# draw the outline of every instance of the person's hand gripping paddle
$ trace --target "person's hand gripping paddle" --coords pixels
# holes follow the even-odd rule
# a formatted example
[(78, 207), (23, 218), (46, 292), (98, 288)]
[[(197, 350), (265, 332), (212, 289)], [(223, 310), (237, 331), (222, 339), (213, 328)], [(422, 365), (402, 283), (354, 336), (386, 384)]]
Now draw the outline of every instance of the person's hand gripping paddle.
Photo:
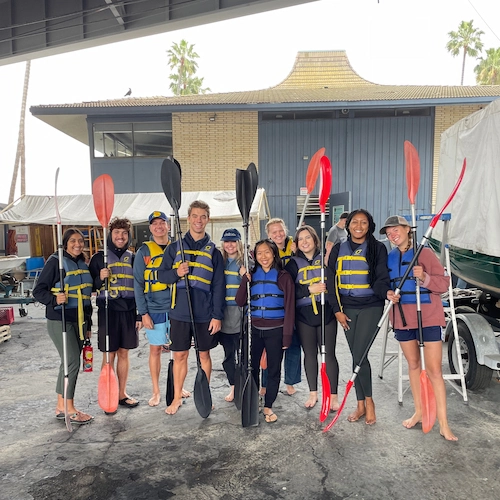
[[(462, 181), (466, 168), (466, 160), (464, 159), (462, 170), (456, 183), (450, 195), (441, 209), (433, 218), (416, 251), (395, 292), (397, 296), (400, 292), (402, 287), (411, 272), (413, 267), (426, 243), (429, 239), (435, 226), (446, 208), (454, 197)], [(386, 306), (382, 316), (377, 324), (377, 327), (371, 340), (360, 359), (359, 363), (355, 368), (352, 376), (346, 386), (344, 397), (338, 411), (332, 420), (322, 431), (327, 432), (337, 421), (345, 405), (349, 393), (359, 372), (362, 363), (366, 357), (376, 337), (388, 316), (393, 304), (392, 300)]]
[[(68, 355), (67, 348), (67, 336), (65, 316), (65, 304), (62, 302), (61, 307), (62, 336), (63, 348), (63, 361), (64, 379), (63, 392), (64, 410), (65, 422), (68, 432), (72, 432), (71, 420), (68, 412), (67, 395), (69, 380)], [(62, 223), (58, 205), (57, 190), (58, 177), (59, 173), (59, 169), (57, 167), (55, 179), (55, 193), (54, 197), (55, 205), (57, 229), (57, 242), (59, 266), (59, 274), (60, 292), (65, 293), (64, 284), (64, 271), (62, 233)]]
[[(422, 320), (420, 287), (419, 280), (415, 279), (416, 304), (417, 312), (417, 319), (419, 338), (419, 346), (421, 363), (420, 384), (420, 393), (422, 416), (422, 429), (424, 433), (428, 433), (432, 428), (435, 422), (437, 413), (436, 401), (432, 385), (425, 369), (424, 346)], [(420, 162), (417, 150), (410, 141), (404, 141), (404, 151), (406, 166), (406, 176), (408, 196), (411, 206), (413, 253), (415, 254), (417, 249), (416, 232), (416, 220), (415, 199), (418, 191), (420, 178)], [(419, 264), (415, 259), (415, 265)]]
[[(115, 413), (118, 407), (119, 391), (117, 378), (109, 359), (109, 279), (106, 277), (104, 286), (105, 306), (105, 342), (106, 362), (101, 371), (98, 383), (98, 403), (102, 410), (107, 413)], [(103, 174), (94, 180), (92, 191), (95, 213), (103, 229), (103, 249), (104, 267), (107, 267), (107, 230), (109, 222), (111, 218), (114, 206), (114, 185), (111, 177), (107, 174)]]
[[(201, 365), (200, 355), (190, 291), (189, 280), (188, 275), (185, 275), (185, 287), (190, 318), (191, 326), (193, 332), (197, 364), (197, 373), (195, 378), (193, 395), (196, 408), (199, 414), (202, 418), (206, 418), (210, 415), (212, 408), (212, 400), (210, 388), (207, 376)], [(168, 201), (175, 214), (176, 229), (180, 253), (182, 262), (185, 262), (185, 255), (183, 246), (181, 229), (179, 215), (179, 211), (181, 204), (181, 171), (180, 164), (169, 159), (163, 161), (161, 169), (161, 181), (163, 190)]]
[[(246, 348), (247, 368), (247, 372), (241, 395), (241, 415), (243, 427), (258, 426), (259, 404), (259, 396), (257, 386), (252, 375), (251, 356), (251, 321), (250, 298), (250, 284), (247, 282), (247, 309), (246, 313), (247, 327), (247, 344)], [(258, 182), (258, 177), (255, 165), (251, 163), (246, 170), (236, 169), (236, 196), (239, 209), (243, 220), (244, 234), (244, 265), (248, 273), (248, 253), (247, 248), (249, 236), (249, 220), (251, 207), (256, 193)]]
[[(330, 195), (332, 179), (332, 170), (330, 161), (327, 156), (322, 156), (320, 161), (321, 167), (321, 181), (319, 203), (321, 214), (320, 224), (321, 230), (321, 238), (320, 242), (321, 254), (321, 283), (324, 284), (324, 265), (325, 267), (324, 256), (325, 226), (325, 218), (326, 204)], [(325, 327), (325, 293), (321, 292), (321, 367), (320, 371), (322, 386), (322, 404), (319, 418), (320, 422), (324, 422), (329, 414), (330, 408), (331, 386), (326, 370), (326, 366)]]
[(309, 163), (308, 168), (306, 175), (306, 185), (307, 193), (302, 210), (302, 211), (297, 228), (298, 229), (302, 226), (304, 219), (306, 210), (310, 196), (310, 195), (314, 189), (316, 182), (320, 172), (320, 162), (325, 152), (325, 148), (323, 147), (318, 150), (312, 157)]

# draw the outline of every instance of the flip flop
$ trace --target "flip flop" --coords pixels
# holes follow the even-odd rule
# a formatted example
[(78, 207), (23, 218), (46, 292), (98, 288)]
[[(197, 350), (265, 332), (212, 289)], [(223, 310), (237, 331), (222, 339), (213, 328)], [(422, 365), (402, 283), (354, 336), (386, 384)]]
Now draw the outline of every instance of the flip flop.
[(127, 397), (119, 400), (119, 405), (128, 407), (129, 408), (133, 408), (138, 406), (139, 405), (139, 401), (137, 401), (130, 397)]
[(70, 422), (73, 424), (79, 425), (83, 425), (88, 424), (95, 418), (89, 415), (87, 419), (80, 419), (83, 414), (81, 413), (75, 413), (69, 415)]
[(277, 415), (273, 412), (266, 414), (264, 413), (265, 422), (268, 423), (275, 423), (278, 419)]

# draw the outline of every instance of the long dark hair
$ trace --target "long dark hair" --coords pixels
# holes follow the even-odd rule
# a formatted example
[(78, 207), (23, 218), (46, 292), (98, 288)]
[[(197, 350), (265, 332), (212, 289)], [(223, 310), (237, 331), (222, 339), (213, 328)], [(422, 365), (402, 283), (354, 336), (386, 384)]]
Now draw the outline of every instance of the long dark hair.
[(371, 214), (366, 209), (358, 209), (353, 211), (348, 215), (345, 228), (348, 234), (348, 239), (351, 240), (351, 234), (349, 228), (351, 222), (355, 215), (362, 214), (366, 216), (369, 223), (368, 232), (366, 237), (367, 245), (366, 258), (369, 269), (369, 278), (370, 286), (373, 286), (376, 277), (374, 273), (374, 270), (376, 266), (377, 250), (378, 241), (376, 239), (373, 235), (376, 229), (376, 225)]
[(257, 260), (257, 250), (261, 245), (266, 244), (271, 250), (273, 254), (273, 262), (271, 268), (277, 269), (279, 272), (282, 268), (282, 264), (277, 245), (273, 241), (269, 239), (262, 239), (257, 242), (254, 247), (254, 252), (255, 266), (253, 272), (256, 272), (257, 267), (261, 267)]

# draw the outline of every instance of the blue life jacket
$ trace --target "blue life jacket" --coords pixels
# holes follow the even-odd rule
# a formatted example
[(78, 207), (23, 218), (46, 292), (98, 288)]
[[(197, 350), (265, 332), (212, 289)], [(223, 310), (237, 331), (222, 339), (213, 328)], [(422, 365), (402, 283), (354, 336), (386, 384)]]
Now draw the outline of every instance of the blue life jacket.
[[(113, 252), (108, 252), (108, 268), (110, 269), (109, 286), (109, 297), (112, 299), (121, 298), (128, 299), (134, 297), (133, 257), (132, 251), (127, 250), (119, 257)], [(99, 298), (104, 300), (104, 284), (100, 291)]]
[(375, 295), (370, 286), (369, 275), (369, 267), (366, 259), (367, 241), (363, 242), (355, 251), (352, 251), (349, 240), (340, 245), (336, 266), (337, 288), (340, 294), (356, 297), (365, 297)]
[(284, 318), (285, 313), (284, 306), (284, 292), (277, 286), (278, 274), (278, 270), (272, 268), (266, 273), (259, 265), (252, 276), (252, 280), (250, 284), (251, 316), (255, 318), (272, 319), (279, 319)]
[[(298, 270), (295, 282), (297, 284), (304, 285), (308, 285), (321, 282), (321, 259), (318, 254), (311, 265), (305, 258), (295, 256), (291, 258), (297, 263)], [(315, 314), (318, 314), (315, 302), (321, 302), (321, 294), (312, 294), (307, 297), (296, 298), (296, 307), (298, 308), (310, 305), (312, 304)]]
[[(80, 300), (80, 307), (90, 305), (90, 300), (92, 291), (93, 281), (87, 265), (84, 260), (75, 261), (63, 256), (63, 267), (65, 272), (64, 285), (64, 290), (67, 292), (68, 300), (64, 307), (71, 309), (78, 309)], [(52, 288), (51, 291), (55, 296), (61, 291), (61, 285), (59, 280)], [(57, 252), (50, 257), (58, 259)], [(57, 306), (53, 309), (60, 309), (62, 306)]]
[(240, 267), (235, 259), (228, 259), (226, 262), (225, 271), (224, 269), (226, 288), (226, 296), (225, 298), (227, 306), (236, 306), (235, 297), (240, 285), (241, 281), (241, 277), (239, 271)]
[[(215, 244), (210, 240), (205, 247), (201, 250), (184, 249), (185, 258), (189, 265), (189, 275), (188, 273), (189, 286), (193, 288), (197, 288), (209, 293), (211, 292), (211, 284), (213, 276), (213, 265), (212, 258), (215, 248)], [(172, 268), (177, 269), (180, 265), (182, 261), (179, 242), (177, 242), (178, 249)], [(183, 279), (176, 283), (176, 288), (185, 288), (185, 280)]]
[[(398, 248), (394, 248), (388, 255), (388, 262), (389, 274), (391, 281), (391, 286), (394, 291), (397, 288), (413, 257), (414, 253), (413, 248), (409, 249), (403, 255)], [(409, 274), (402, 287), (400, 294), (400, 304), (416, 304), (416, 285), (412, 270)], [(420, 300), (422, 304), (431, 304), (430, 291), (420, 285)]]

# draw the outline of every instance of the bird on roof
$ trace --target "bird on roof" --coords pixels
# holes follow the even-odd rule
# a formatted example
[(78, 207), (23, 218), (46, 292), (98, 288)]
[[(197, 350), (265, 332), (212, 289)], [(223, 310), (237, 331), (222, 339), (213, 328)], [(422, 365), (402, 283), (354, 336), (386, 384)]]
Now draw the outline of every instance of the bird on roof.
[(130, 96), (132, 91), (131, 92), (131, 88), (130, 87), (124, 97)]

